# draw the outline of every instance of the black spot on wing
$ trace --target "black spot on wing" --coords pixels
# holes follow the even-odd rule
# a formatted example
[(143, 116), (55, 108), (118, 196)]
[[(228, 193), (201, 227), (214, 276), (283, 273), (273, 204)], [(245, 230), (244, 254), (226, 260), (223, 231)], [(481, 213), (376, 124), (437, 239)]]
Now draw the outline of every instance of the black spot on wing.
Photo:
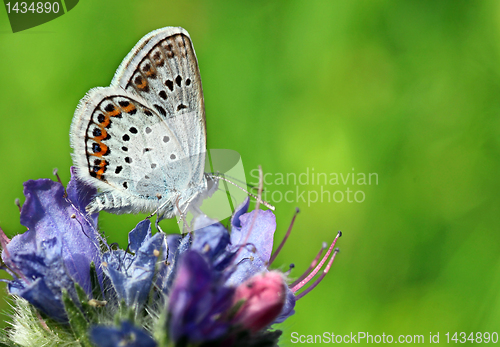
[(173, 91), (174, 85), (173, 86), (173, 81), (171, 80), (167, 80), (165, 83), (165, 85), (170, 89), (168, 90)]
[(162, 106), (155, 104), (153, 105), (158, 112), (163, 116), (166, 117), (167, 114), (165, 110)]

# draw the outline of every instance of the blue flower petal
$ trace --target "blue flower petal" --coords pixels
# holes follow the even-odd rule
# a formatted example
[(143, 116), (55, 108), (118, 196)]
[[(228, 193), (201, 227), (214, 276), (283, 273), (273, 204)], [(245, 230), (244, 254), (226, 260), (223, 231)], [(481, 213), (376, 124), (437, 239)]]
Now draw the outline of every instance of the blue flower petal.
[(90, 333), (91, 341), (98, 347), (155, 347), (158, 345), (151, 336), (145, 331), (134, 326), (130, 323), (125, 321), (121, 323), (121, 328), (101, 326), (96, 326), (90, 329)]
[(240, 216), (246, 213), (247, 213), (249, 207), (250, 201), (249, 197), (248, 197), (236, 208), (231, 220), (232, 231), (235, 229), (241, 229), (241, 227)]
[[(272, 252), (274, 233), (276, 229), (276, 219), (272, 211), (268, 211), (257, 210), (240, 216), (241, 229), (233, 229), (231, 233), (231, 243), (234, 247), (245, 246), (238, 254), (234, 262), (237, 266), (229, 278), (226, 284), (235, 286), (239, 285), (252, 276), (267, 269), (268, 262)], [(258, 213), (254, 223), (253, 222), (255, 213)]]
[(151, 237), (151, 228), (150, 221), (147, 219), (138, 224), (129, 234), (129, 240), (134, 243), (130, 248), (136, 250), (135, 254), (127, 253), (122, 250), (113, 251), (103, 254), (103, 260), (106, 264), (103, 268), (104, 272), (110, 279), (117, 293), (119, 298), (125, 300), (127, 306), (141, 305), (145, 303), (151, 287), (157, 259), (155, 252), (161, 249), (163, 241), (163, 234), (158, 233)]
[(274, 324), (278, 323), (282, 323), (284, 321), (289, 317), (295, 313), (294, 307), (296, 302), (295, 295), (287, 286), (287, 292), (284, 306), (281, 312), (273, 323)]
[(135, 228), (129, 233), (128, 238), (128, 245), (129, 249), (132, 253), (136, 253), (139, 249), (143, 243), (151, 238), (151, 224), (149, 218), (137, 224)]
[[(223, 252), (229, 243), (229, 233), (222, 224), (209, 218), (205, 215), (199, 215), (194, 222), (194, 237), (191, 248), (197, 250), (206, 254), (209, 258), (213, 258)], [(204, 227), (200, 228), (199, 225), (207, 225)]]
[(9, 293), (21, 296), (27, 300), (41, 311), (53, 318), (60, 321), (66, 321), (67, 319), (61, 297), (61, 290), (65, 288), (73, 299), (77, 299), (73, 281), (68, 275), (61, 256), (61, 244), (56, 237), (42, 242), (36, 254), (25, 252), (21, 252), (13, 253), (9, 259), (9, 265), (19, 273), (20, 277), (14, 280), (9, 283)]
[[(66, 191), (69, 199), (78, 210), (84, 214), (86, 214), (85, 207), (91, 202), (92, 198), (96, 195), (97, 191), (94, 187), (89, 186), (80, 180), (76, 179), (76, 168), (71, 167), (71, 179), (67, 186)], [(90, 215), (90, 219), (93, 223), (93, 227), (97, 228), (97, 223), (98, 213)]]
[(89, 218), (83, 210), (85, 203), (95, 191), (73, 178), (68, 185), (67, 196), (62, 185), (49, 179), (31, 180), (24, 184), (24, 192), (26, 199), (21, 211), (21, 223), (30, 229), (23, 234), (15, 236), (4, 248), (1, 259), (9, 266), (9, 272), (16, 278), (9, 283), (9, 291), (26, 299), (41, 311), (59, 321), (66, 321), (61, 295), (62, 289), (66, 289), (72, 298), (76, 300), (74, 282), (78, 283), (87, 293), (91, 294), (90, 265), (93, 260), (97, 265), (101, 264), (97, 232), (95, 228), (96, 216)]
[(220, 337), (228, 331), (229, 325), (221, 316), (231, 305), (234, 289), (223, 286), (212, 269), (209, 262), (198, 251), (190, 250), (182, 255), (169, 300), (169, 311), (170, 315), (169, 326), (170, 337), (174, 341), (179, 341), (182, 337), (193, 343), (212, 340)]
[(47, 287), (46, 283), (43, 279), (39, 278), (26, 287), (18, 281), (13, 281), (8, 284), (8, 288), (10, 293), (24, 298), (39, 310), (55, 320), (66, 323), (67, 319), (64, 306), (60, 296), (56, 297), (52, 291)]
[[(76, 183), (74, 176), (69, 184), (70, 188), (67, 198), (61, 184), (48, 179), (31, 180), (24, 183), (24, 192), (26, 199), (21, 212), (21, 223), (29, 229), (23, 234), (15, 236), (6, 248), (11, 255), (22, 252), (36, 254), (42, 242), (52, 238), (56, 237), (61, 244), (63, 263), (69, 275), (89, 294), (91, 293), (90, 271), (90, 263), (100, 264), (100, 256), (98, 238), (98, 234), (91, 220), (86, 217), (85, 212), (79, 209), (83, 200), (78, 198), (78, 192), (87, 192), (80, 183)], [(74, 203), (68, 198), (77, 199)]]
[[(164, 294), (169, 294), (173, 281), (175, 277), (178, 265), (178, 260), (182, 254), (188, 250), (191, 244), (192, 238), (190, 233), (183, 236), (178, 234), (174, 235), (166, 235), (167, 241), (168, 249), (163, 248), (163, 266), (160, 268), (158, 276), (158, 283)], [(167, 254), (167, 258), (165, 260), (165, 254)]]

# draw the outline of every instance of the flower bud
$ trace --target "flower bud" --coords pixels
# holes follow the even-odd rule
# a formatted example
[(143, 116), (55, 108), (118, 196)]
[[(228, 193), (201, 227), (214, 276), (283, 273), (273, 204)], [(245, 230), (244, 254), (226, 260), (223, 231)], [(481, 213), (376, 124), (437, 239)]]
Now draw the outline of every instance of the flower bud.
[(236, 288), (233, 300), (233, 305), (238, 306), (237, 311), (233, 318), (233, 322), (253, 332), (257, 332), (273, 322), (280, 313), (285, 303), (286, 291), (287, 287), (284, 278), (282, 274), (276, 271), (272, 271), (255, 275)]

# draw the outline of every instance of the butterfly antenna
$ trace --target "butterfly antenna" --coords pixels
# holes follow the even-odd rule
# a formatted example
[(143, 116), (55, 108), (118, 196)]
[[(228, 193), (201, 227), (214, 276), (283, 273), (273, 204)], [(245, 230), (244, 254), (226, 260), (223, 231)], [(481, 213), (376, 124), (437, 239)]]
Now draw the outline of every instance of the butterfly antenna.
[(214, 179), (220, 179), (233, 185), (245, 192), (252, 197), (259, 203), (261, 203), (268, 208), (274, 211), (275, 207), (272, 205), (268, 203), (252, 193), (224, 177), (222, 176), (211, 174), (207, 174), (208, 177)]
[[(250, 187), (251, 191), (253, 189), (258, 190), (258, 185), (251, 184), (244, 181), (236, 178), (232, 176), (225, 174), (221, 174), (218, 172), (216, 173), (215, 173), (210, 174), (216, 176), (220, 175), (223, 175), (223, 177), (228, 178), (240, 184), (245, 186)], [(262, 190), (265, 191), (265, 189)]]
[(218, 177), (223, 177), (228, 178), (242, 185), (249, 186), (253, 188), (255, 188), (255, 186), (253, 186), (242, 180), (236, 178), (232, 176), (222, 173), (221, 173), (217, 171), (217, 172), (211, 174)]

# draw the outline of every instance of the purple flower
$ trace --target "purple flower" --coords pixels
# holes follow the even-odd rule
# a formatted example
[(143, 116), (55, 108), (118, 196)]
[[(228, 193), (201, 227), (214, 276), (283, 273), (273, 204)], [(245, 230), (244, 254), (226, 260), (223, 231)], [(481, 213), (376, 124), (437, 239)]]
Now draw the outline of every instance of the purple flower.
[[(190, 249), (195, 250), (205, 255), (212, 265), (215, 272), (221, 272), (234, 262), (235, 253), (230, 251), (231, 239), (230, 235), (226, 228), (219, 222), (211, 219), (204, 215), (199, 215), (194, 222), (194, 237)], [(199, 228), (200, 225), (206, 225), (202, 228)]]
[[(232, 230), (231, 235), (231, 244), (241, 246), (246, 245), (238, 256), (235, 261), (238, 265), (228, 281), (228, 284), (233, 285), (239, 284), (246, 280), (257, 273), (266, 272), (271, 262), (271, 257), (275, 258), (281, 249), (282, 245), (278, 248), (276, 253), (272, 256), (273, 241), (276, 228), (276, 220), (274, 214), (270, 211), (255, 211), (247, 213), (249, 205), (248, 197), (238, 208), (231, 219)], [(294, 293), (287, 286), (285, 303), (280, 313), (277, 317), (275, 323), (280, 323), (290, 316), (294, 314), (294, 307), (296, 302)], [(254, 213), (258, 213), (256, 219)]]
[[(66, 194), (61, 184), (47, 179), (31, 180), (24, 183), (24, 193), (26, 200), (21, 211), (21, 223), (28, 228), (27, 232), (16, 236), (8, 243), (2, 244), (2, 259), (6, 266), (6, 270), (15, 278), (8, 283), (9, 292), (23, 297), (47, 315), (59, 320), (66, 320), (60, 293), (64, 288), (74, 297), (74, 282), (82, 287), (90, 297), (92, 291), (90, 275), (90, 263), (100, 264), (100, 257), (98, 235), (95, 228), (97, 220), (96, 216), (85, 216), (84, 207), (96, 191), (75, 179), (72, 169), (72, 177)], [(1, 239), (7, 240), (4, 234)]]
[(259, 210), (244, 214), (239, 217), (241, 228), (233, 228), (231, 232), (231, 242), (233, 251), (238, 253), (234, 261), (238, 265), (227, 281), (227, 285), (236, 285), (241, 283), (252, 276), (267, 269), (273, 246), (274, 233), (276, 229), (276, 219), (271, 210), (265, 211)]
[(21, 252), (12, 253), (7, 260), (11, 269), (16, 269), (15, 275), (20, 276), (16, 279), (9, 282), (8, 287), (10, 293), (18, 295), (24, 298), (44, 313), (59, 321), (63, 321), (67, 319), (62, 300), (62, 289), (66, 289), (72, 298), (76, 299), (73, 279), (67, 275), (66, 270), (61, 255), (61, 243), (54, 237), (40, 243), (35, 253)]
[(128, 252), (121, 250), (114, 250), (103, 254), (103, 268), (104, 272), (110, 279), (119, 299), (124, 300), (127, 306), (143, 305), (148, 297), (155, 271), (155, 267), (163, 241), (163, 234), (159, 233), (152, 236), (151, 231), (151, 222), (147, 219), (138, 224), (129, 234), (129, 241)]
[(176, 342), (183, 340), (194, 342), (200, 342), (214, 340), (226, 334), (229, 328), (229, 323), (223, 319), (223, 314), (231, 307), (234, 288), (223, 286), (220, 278), (213, 270), (212, 266), (202, 254), (194, 250), (190, 250), (182, 255), (177, 274), (169, 299), (168, 309), (169, 313), (169, 328), (171, 339)]
[[(253, 345), (275, 346), (281, 332), (267, 329), (272, 325), (283, 321), (294, 313), (296, 301), (311, 291), (326, 275), (338, 251), (333, 249), (339, 233), (323, 257), (324, 245), (305, 273), (289, 285), (286, 273), (269, 269), (291, 232), (295, 215), (285, 237), (273, 254), (273, 241), (277, 220), (272, 212), (259, 210), (248, 212), (249, 199), (245, 200), (236, 210), (231, 220), (231, 233), (219, 222), (202, 215), (196, 217), (192, 226), (194, 231), (185, 235), (165, 235), (161, 230), (153, 235), (149, 218), (141, 222), (129, 233), (127, 250), (111, 249), (97, 231), (97, 215), (86, 215), (85, 209), (95, 192), (72, 176), (66, 192), (60, 183), (45, 179), (25, 182), (26, 201), (21, 212), (21, 223), (28, 227), (28, 231), (9, 240), (0, 228), (0, 243), (2, 247), (2, 268), (14, 278), (8, 282), (9, 292), (24, 298), (42, 313), (56, 321), (33, 319), (49, 331), (70, 331), (75, 341), (81, 341), (82, 345), (90, 346), (92, 341), (98, 347), (177, 345), (224, 346)], [(11, 332), (22, 334), (27, 328), (18, 329), (14, 327)], [(318, 273), (317, 280), (304, 289)], [(112, 321), (121, 322), (119, 326), (113, 326)]]
[(163, 243), (162, 253), (163, 257), (160, 263), (156, 284), (161, 289), (163, 294), (168, 295), (175, 277), (179, 258), (181, 254), (182, 254), (188, 250), (191, 244), (192, 239), (191, 234), (182, 235), (176, 234), (166, 235), (166, 245)]
[[(237, 327), (242, 327), (256, 333), (262, 328), (269, 325), (279, 317), (283, 320), (293, 313), (295, 297), (286, 284), (283, 276), (277, 276), (267, 270), (272, 250), (273, 238), (276, 227), (275, 215), (270, 211), (256, 211), (246, 214), (249, 204), (248, 199), (237, 208), (233, 217), (231, 234), (218, 222), (201, 215), (195, 219), (191, 246), (188, 251), (178, 254), (180, 261), (169, 299), (169, 331), (174, 341), (185, 340), (191, 342), (207, 341), (230, 336), (241, 330)], [(247, 290), (247, 287), (256, 284), (256, 291)], [(197, 225), (208, 225), (198, 229)], [(230, 335), (229, 331), (231, 326), (233, 330)], [(234, 296), (235, 289), (239, 295)]]

